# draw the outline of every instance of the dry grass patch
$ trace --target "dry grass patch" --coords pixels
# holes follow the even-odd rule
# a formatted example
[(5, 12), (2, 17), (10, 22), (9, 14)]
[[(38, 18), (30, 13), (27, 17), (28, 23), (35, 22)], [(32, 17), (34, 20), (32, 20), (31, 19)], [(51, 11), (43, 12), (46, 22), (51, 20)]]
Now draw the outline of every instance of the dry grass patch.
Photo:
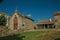
[(60, 40), (60, 31), (49, 31), (51, 32), (47, 32), (46, 35), (42, 36), (40, 36), (36, 39), (39, 40)]

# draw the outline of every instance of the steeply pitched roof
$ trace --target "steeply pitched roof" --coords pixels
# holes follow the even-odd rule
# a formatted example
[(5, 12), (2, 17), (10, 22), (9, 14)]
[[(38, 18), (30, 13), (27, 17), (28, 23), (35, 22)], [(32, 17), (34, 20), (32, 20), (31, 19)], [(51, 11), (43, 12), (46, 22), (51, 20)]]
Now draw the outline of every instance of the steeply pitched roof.
[(25, 16), (17, 11), (19, 10), (17, 9), (16, 8), (15, 13), (17, 13), (19, 16), (24, 17), (33, 21), (34, 21), (34, 20), (26, 16)]
[(24, 17), (33, 21), (34, 21), (34, 20), (26, 16), (24, 16)]
[(34, 21), (34, 20), (28, 17), (18, 13), (19, 16), (24, 17), (33, 21)]

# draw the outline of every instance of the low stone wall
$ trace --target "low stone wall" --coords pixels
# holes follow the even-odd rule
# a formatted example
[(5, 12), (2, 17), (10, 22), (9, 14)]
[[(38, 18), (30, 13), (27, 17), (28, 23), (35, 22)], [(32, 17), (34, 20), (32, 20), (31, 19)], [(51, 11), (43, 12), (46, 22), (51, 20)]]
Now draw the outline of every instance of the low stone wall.
[(11, 30), (7, 28), (9, 27), (4, 26), (0, 26), (0, 37), (3, 36), (5, 36), (17, 34), (18, 33)]
[(0, 36), (4, 36), (8, 35), (8, 31), (9, 31), (8, 27), (4, 26), (0, 26)]

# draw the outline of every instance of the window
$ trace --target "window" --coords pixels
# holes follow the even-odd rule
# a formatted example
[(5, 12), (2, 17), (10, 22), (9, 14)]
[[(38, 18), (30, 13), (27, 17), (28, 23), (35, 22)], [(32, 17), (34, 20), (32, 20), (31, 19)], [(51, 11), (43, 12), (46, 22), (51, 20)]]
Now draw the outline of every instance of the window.
[(54, 21), (57, 22), (57, 20)]
[(24, 26), (24, 24), (21, 25)]

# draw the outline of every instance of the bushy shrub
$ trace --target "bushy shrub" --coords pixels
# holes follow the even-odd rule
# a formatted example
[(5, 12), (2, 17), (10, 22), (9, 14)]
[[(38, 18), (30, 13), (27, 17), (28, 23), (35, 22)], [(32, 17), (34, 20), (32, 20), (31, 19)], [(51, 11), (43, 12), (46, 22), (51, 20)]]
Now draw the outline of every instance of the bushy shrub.
[(5, 26), (7, 22), (7, 20), (5, 16), (3, 15), (1, 15), (0, 18), (0, 26)]

